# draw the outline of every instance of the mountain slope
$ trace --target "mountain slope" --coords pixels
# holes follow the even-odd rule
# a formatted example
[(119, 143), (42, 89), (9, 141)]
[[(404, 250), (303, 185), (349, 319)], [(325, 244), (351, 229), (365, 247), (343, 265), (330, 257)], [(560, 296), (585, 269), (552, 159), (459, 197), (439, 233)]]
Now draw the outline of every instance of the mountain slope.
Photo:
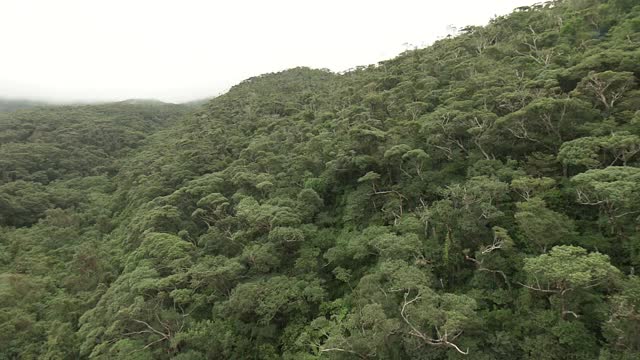
[(9, 112), (18, 110), (22, 109), (26, 109), (41, 106), (47, 106), (47, 103), (35, 101), (27, 100), (10, 99), (0, 98), (0, 112)]
[[(640, 280), (633, 274), (640, 261), (638, 226), (640, 186), (640, 7), (633, 1), (587, 1), (558, 1), (520, 9), (483, 27), (469, 27), (457, 36), (372, 66), (341, 74), (302, 68), (251, 78), (146, 138), (132, 150), (113, 150), (117, 158), (101, 176), (69, 168), (45, 181), (30, 167), (9, 184), (32, 187), (9, 193), (40, 216), (15, 215), (0, 231), (0, 269), (0, 340), (10, 345), (0, 351), (4, 357), (139, 359), (314, 359), (318, 358), (409, 359), (631, 359), (640, 356), (638, 299)], [(43, 186), (57, 191), (60, 183), (91, 200), (77, 205), (35, 203)], [(71, 147), (91, 153), (75, 141)]]

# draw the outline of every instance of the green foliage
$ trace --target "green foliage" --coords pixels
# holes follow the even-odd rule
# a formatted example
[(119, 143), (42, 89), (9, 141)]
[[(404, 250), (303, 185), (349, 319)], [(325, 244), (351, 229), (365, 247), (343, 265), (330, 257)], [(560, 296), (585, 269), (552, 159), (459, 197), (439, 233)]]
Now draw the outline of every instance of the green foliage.
[(575, 227), (572, 220), (568, 216), (554, 211), (547, 208), (544, 200), (537, 198), (532, 198), (527, 201), (516, 203), (517, 212), (514, 215), (515, 220), (522, 235), (528, 246), (543, 252), (552, 246), (565, 243), (572, 243), (575, 236)]
[(544, 254), (534, 258), (526, 259), (523, 269), (537, 283), (548, 284), (550, 289), (556, 289), (562, 291), (589, 288), (606, 285), (613, 281), (619, 272), (615, 267), (609, 264), (609, 258), (605, 255), (597, 253), (592, 253), (588, 254), (585, 249), (572, 246), (556, 246), (550, 250), (549, 254)]
[(0, 358), (5, 359), (461, 359), (634, 359), (640, 357), (639, 282), (635, 273), (640, 263), (638, 216), (640, 212), (640, 88), (640, 8), (632, 1), (568, 0), (531, 5), (494, 19), (487, 27), (470, 26), (453, 36), (374, 65), (335, 74), (325, 70), (298, 68), (248, 79), (218, 97), (193, 107), (139, 101), (87, 106), (33, 107), (0, 114)]

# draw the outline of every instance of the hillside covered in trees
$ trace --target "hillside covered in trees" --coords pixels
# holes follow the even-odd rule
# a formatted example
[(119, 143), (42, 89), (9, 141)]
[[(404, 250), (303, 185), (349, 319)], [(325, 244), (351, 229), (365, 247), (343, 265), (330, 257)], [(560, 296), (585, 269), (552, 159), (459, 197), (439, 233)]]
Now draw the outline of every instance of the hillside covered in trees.
[(0, 113), (0, 359), (475, 359), (576, 359), (627, 360), (640, 358), (640, 175), (640, 3), (635, 0), (565, 0), (521, 8), (482, 27), (470, 27), (427, 48), (408, 51), (391, 60), (339, 74), (304, 67), (251, 78), (204, 104), (176, 105), (142, 101), (98, 105), (45, 107)]
[(41, 102), (28, 100), (24, 100), (8, 99), (0, 97), (0, 113), (13, 111), (41, 106), (46, 106), (49, 104)]

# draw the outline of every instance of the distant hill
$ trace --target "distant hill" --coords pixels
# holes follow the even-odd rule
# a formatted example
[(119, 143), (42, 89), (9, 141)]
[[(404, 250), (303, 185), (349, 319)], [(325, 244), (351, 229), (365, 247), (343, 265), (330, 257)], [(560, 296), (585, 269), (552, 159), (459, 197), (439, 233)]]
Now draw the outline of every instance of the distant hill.
[(214, 98), (215, 97), (206, 97), (208, 98), (204, 98), (190, 101), (182, 103), (182, 105), (184, 105), (192, 107), (196, 107), (201, 106), (206, 104)]
[(128, 99), (123, 101), (117, 102), (122, 104), (141, 105), (166, 105), (171, 103), (169, 103), (163, 102), (159, 100), (153, 99), (140, 99), (135, 98), (131, 99)]
[[(101, 105), (111, 104), (114, 105), (122, 104), (127, 105), (156, 105), (160, 106), (167, 105), (175, 105), (172, 103), (165, 102), (155, 99), (142, 99), (134, 98), (121, 101), (112, 102), (98, 101), (78, 101), (59, 103), (28, 99), (21, 99), (1, 98), (0, 96), (0, 112), (7, 112), (38, 107), (72, 106)], [(191, 106), (205, 104), (209, 99), (205, 100), (198, 100), (184, 104)]]
[(23, 109), (31, 108), (39, 106), (51, 105), (45, 102), (23, 99), (14, 99), (0, 98), (0, 112), (8, 112)]

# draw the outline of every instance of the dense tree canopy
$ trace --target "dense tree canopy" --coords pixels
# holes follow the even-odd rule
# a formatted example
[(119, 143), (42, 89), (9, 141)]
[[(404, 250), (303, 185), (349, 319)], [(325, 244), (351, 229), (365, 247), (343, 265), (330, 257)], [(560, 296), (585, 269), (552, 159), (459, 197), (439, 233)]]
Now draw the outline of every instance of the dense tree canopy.
[(484, 27), (469, 27), (426, 48), (408, 51), (391, 60), (341, 73), (301, 68), (251, 78), (204, 104), (184, 105), (130, 102), (85, 106), (42, 107), (0, 114), (0, 358), (13, 359), (531, 359), (635, 359), (640, 357), (640, 234), (640, 5), (634, 0), (563, 0), (519, 8)]

